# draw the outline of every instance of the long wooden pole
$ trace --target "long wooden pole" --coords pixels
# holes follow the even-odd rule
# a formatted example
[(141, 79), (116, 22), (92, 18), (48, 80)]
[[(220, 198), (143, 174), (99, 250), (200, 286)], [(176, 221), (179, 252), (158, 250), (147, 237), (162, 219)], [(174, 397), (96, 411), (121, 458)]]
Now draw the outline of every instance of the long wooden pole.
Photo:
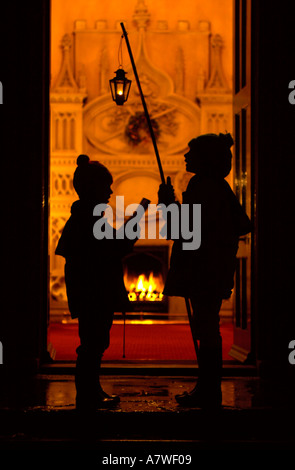
[(156, 141), (150, 118), (147, 107), (146, 102), (142, 90), (137, 71), (133, 56), (128, 37), (126, 30), (122, 21), (120, 24), (123, 32), (131, 62), (134, 74), (137, 84), (138, 88), (141, 98), (146, 118), (150, 133), (153, 144), (158, 165), (161, 179), (162, 183), (165, 184), (165, 179), (163, 170), (160, 157), (158, 150)]
[[(127, 33), (123, 22), (120, 23), (126, 43), (132, 66), (134, 74), (137, 84), (138, 88), (141, 98), (145, 114), (151, 137), (153, 144), (156, 157), (159, 169), (161, 180), (163, 184), (166, 184), (164, 174), (160, 157), (158, 150), (156, 141), (150, 118), (145, 99), (142, 90), (136, 67), (133, 56)], [(191, 310), (189, 300), (187, 297), (185, 300), (189, 321), (193, 340), (196, 356), (198, 361), (198, 344), (195, 335), (193, 326)], [(124, 348), (123, 357), (125, 357), (125, 343)]]
[(199, 349), (197, 339), (195, 334), (195, 330), (193, 322), (192, 314), (191, 309), (189, 298), (185, 298), (185, 302), (188, 316), (190, 326), (193, 342), (197, 360), (199, 364)]

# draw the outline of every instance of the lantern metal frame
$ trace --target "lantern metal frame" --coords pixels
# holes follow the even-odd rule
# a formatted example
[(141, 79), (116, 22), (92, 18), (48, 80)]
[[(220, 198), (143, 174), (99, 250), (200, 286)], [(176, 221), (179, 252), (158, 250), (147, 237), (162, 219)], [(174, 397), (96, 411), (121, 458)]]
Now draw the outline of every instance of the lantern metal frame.
[(114, 101), (115, 101), (117, 105), (122, 105), (127, 101), (129, 94), (132, 81), (126, 78), (127, 71), (126, 73), (123, 69), (124, 68), (120, 68), (115, 72), (116, 76), (113, 79), (109, 80), (111, 92), (113, 100)]

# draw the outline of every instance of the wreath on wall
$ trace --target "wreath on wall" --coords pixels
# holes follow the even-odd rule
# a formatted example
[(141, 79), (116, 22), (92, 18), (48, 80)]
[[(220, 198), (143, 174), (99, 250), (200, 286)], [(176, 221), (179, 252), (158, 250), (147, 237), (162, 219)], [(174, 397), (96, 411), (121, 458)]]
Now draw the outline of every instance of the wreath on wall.
[[(127, 137), (128, 143), (132, 145), (132, 146), (136, 146), (140, 144), (149, 142), (151, 138), (149, 129), (145, 115), (143, 112), (136, 112), (135, 115), (131, 116), (126, 127), (125, 132), (125, 136)], [(153, 119), (151, 119), (151, 123), (154, 133), (156, 139), (158, 139), (160, 135), (160, 128), (158, 123)]]

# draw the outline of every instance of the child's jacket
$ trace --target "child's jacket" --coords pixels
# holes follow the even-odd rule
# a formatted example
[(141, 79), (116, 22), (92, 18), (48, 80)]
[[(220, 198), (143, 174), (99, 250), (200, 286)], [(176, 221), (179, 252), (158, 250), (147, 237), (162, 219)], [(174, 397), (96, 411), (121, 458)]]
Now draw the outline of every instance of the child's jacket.
[(115, 238), (98, 240), (93, 236), (93, 227), (98, 217), (93, 217), (93, 206), (79, 200), (73, 203), (71, 210), (71, 215), (64, 228), (56, 249), (55, 253), (62, 256), (66, 259), (65, 270), (65, 278), (69, 308), (72, 318), (78, 318), (86, 310), (90, 310), (126, 311), (129, 307), (128, 295), (124, 285), (123, 276), (122, 257), (132, 250), (133, 243), (128, 240), (115, 240), (116, 229), (112, 229)]
[(164, 295), (188, 297), (199, 295), (216, 295), (222, 298), (229, 298), (234, 284), (234, 275), (239, 238), (251, 231), (251, 222), (226, 181), (220, 178), (201, 178), (195, 174), (191, 179), (186, 190), (183, 194), (183, 204), (201, 204), (201, 245), (198, 250), (182, 250), (182, 239), (174, 241), (171, 258), (170, 267), (165, 286)]

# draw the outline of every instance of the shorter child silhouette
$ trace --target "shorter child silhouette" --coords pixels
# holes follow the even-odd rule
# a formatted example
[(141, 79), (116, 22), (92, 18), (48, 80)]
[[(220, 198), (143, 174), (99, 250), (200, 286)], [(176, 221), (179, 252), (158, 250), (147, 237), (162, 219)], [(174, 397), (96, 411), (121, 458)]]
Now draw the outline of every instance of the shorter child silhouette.
[[(185, 154), (186, 170), (195, 174), (191, 179), (183, 195), (183, 203), (190, 207), (194, 204), (201, 204), (201, 244), (199, 250), (191, 251), (182, 249), (182, 240), (174, 240), (168, 275), (163, 293), (169, 296), (180, 296), (190, 299), (193, 311), (192, 316), (195, 334), (200, 343), (198, 356), (199, 370), (199, 379), (197, 385), (191, 392), (176, 396), (177, 401), (184, 406), (218, 407), (222, 404), (221, 386), (222, 364), (222, 341), (219, 325), (219, 313), (223, 299), (231, 297), (239, 238), (251, 231), (251, 223), (225, 179), (231, 169), (232, 154), (230, 149), (233, 144), (233, 140), (230, 134), (206, 134), (198, 137), (189, 142), (189, 151)], [(173, 186), (161, 184), (159, 191), (159, 202), (167, 205), (175, 201)]]
[(65, 258), (65, 278), (69, 308), (72, 318), (78, 318), (80, 343), (77, 349), (77, 356), (75, 382), (76, 386), (76, 408), (80, 410), (93, 410), (98, 407), (116, 404), (119, 400), (119, 396), (109, 395), (102, 389), (99, 381), (101, 360), (104, 352), (109, 347), (109, 334), (112, 324), (114, 311), (126, 311), (129, 302), (123, 279), (122, 257), (132, 250), (134, 241), (116, 239), (115, 228), (113, 239), (105, 239), (97, 240), (93, 234), (93, 227), (98, 218), (93, 216), (93, 208), (100, 203), (107, 204), (112, 193), (111, 186), (113, 181), (112, 176), (106, 167), (96, 161), (90, 161), (88, 156), (80, 155), (77, 160), (77, 167), (74, 174), (73, 185), (80, 199), (74, 202), (71, 209), (71, 215), (64, 228), (55, 253)]

